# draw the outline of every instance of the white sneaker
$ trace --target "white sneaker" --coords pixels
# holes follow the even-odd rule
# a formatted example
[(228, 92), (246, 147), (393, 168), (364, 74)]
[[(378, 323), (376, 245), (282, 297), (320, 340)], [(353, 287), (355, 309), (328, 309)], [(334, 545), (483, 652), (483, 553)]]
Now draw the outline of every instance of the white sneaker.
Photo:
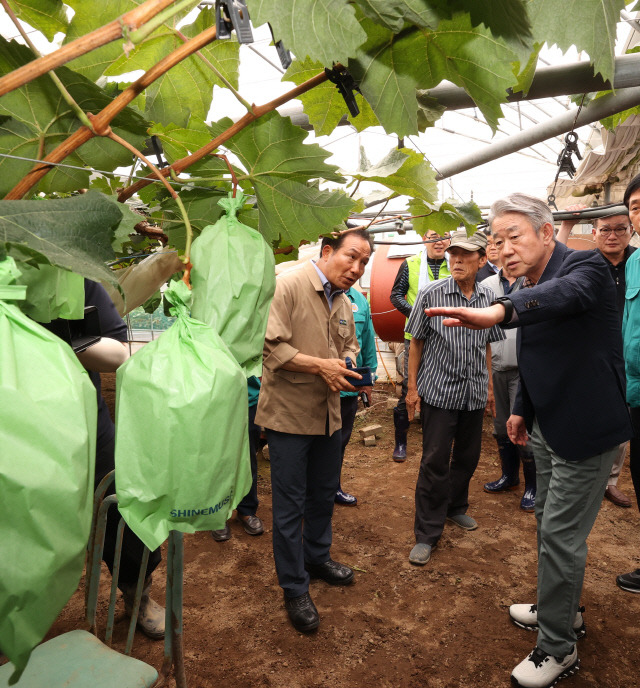
[(519, 664), (515, 667), (511, 675), (511, 682), (513, 686), (518, 686), (522, 688), (551, 688), (561, 679), (575, 674), (579, 669), (579, 661), (575, 644), (570, 654), (563, 657), (555, 657), (546, 653), (537, 647)]
[[(514, 604), (509, 607), (509, 614), (512, 622), (517, 626), (526, 630), (538, 631), (537, 604), (530, 605), (528, 604)], [(584, 606), (579, 607), (573, 622), (573, 629), (576, 634), (577, 639), (583, 638), (586, 634), (586, 628), (582, 614), (585, 610)]]

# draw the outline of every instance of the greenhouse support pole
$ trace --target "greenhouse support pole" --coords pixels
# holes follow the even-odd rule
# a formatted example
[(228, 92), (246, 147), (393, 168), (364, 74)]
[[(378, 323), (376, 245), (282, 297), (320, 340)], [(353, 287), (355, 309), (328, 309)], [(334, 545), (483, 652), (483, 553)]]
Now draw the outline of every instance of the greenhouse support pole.
[(441, 180), (471, 169), (572, 130), (574, 123), (576, 128), (610, 116), (636, 106), (640, 105), (640, 86), (618, 91), (593, 101), (588, 105), (582, 108), (576, 120), (577, 107), (545, 122), (513, 135), (508, 138), (489, 145), (453, 162), (439, 166), (439, 173), (435, 179)]

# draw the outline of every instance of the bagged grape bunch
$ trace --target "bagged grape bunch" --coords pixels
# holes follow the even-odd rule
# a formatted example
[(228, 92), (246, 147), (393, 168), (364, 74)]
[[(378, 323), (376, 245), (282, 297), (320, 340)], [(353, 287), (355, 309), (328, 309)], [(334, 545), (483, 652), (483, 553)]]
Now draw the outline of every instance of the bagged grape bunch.
[(234, 199), (230, 193), (228, 198), (218, 202), (227, 212), (213, 225), (207, 226), (193, 243), (191, 254), (193, 265), (191, 276), (193, 287), (193, 299), (192, 316), (210, 325), (218, 332), (248, 377), (255, 375), (260, 376), (262, 369), (262, 352), (270, 303), (275, 289), (275, 265), (272, 251), (259, 232), (239, 222), (236, 214), (247, 198), (241, 193)]
[(168, 536), (170, 529), (188, 533), (223, 528), (235, 507), (248, 491), (251, 484), (248, 436), (247, 387), (245, 375), (221, 338), (211, 327), (188, 316), (192, 293), (182, 281), (173, 281), (164, 296), (172, 305), (169, 312), (177, 318), (171, 327), (156, 340), (146, 345), (123, 364), (117, 371), (115, 465), (119, 509), (127, 524), (150, 549), (160, 546)]
[(96, 390), (70, 346), (25, 315), (14, 302), (25, 297), (26, 287), (10, 284), (21, 276), (11, 257), (0, 262), (0, 647), (17, 669), (10, 681), (15, 682), (26, 665), (32, 649), (40, 643), (54, 621), (77, 587), (83, 570), (86, 546), (91, 526), (97, 414)]

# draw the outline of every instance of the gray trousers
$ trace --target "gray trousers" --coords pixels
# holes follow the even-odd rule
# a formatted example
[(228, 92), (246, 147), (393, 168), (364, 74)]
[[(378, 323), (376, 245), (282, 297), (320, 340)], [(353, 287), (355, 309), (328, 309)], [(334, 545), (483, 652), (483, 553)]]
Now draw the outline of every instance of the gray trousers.
[(517, 368), (505, 370), (496, 370), (492, 371), (492, 378), (496, 412), (494, 419), (494, 432), (497, 438), (507, 438), (507, 433), (506, 422), (511, 414), (512, 407), (516, 397), (519, 381), (519, 372)]
[(535, 511), (537, 523), (538, 568), (537, 602), (539, 627), (537, 644), (545, 653), (563, 657), (570, 652), (576, 641), (573, 623), (581, 596), (588, 548), (586, 542), (599, 510), (613, 461), (618, 451), (617, 445), (607, 451), (580, 461), (566, 461), (553, 452), (542, 436), (538, 423), (534, 420), (531, 441), (536, 464), (537, 484)]

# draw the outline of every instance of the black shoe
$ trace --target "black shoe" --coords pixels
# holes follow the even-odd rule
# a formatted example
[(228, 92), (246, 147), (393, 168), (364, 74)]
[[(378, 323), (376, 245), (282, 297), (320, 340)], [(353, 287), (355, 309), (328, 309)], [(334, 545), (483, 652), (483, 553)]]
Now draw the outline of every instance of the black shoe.
[(316, 629), (319, 625), (319, 614), (308, 592), (300, 596), (291, 598), (285, 596), (285, 608), (294, 627), (301, 632), (310, 632)]
[(264, 533), (264, 527), (260, 518), (255, 515), (247, 515), (237, 514), (237, 519), (242, 525), (246, 533), (253, 536), (257, 536)]
[(341, 488), (336, 492), (335, 499), (335, 503), (342, 505), (349, 506), (353, 506), (357, 505), (357, 497), (349, 493), (344, 492)]
[(306, 563), (305, 567), (311, 578), (319, 578), (332, 585), (349, 585), (354, 579), (354, 571), (349, 567), (329, 559), (328, 561), (322, 564), (312, 564)]
[(617, 576), (616, 581), (617, 585), (622, 589), (629, 592), (640, 593), (640, 569), (636, 569), (635, 571)]
[(231, 532), (230, 527), (228, 521), (224, 527), (225, 528), (210, 531), (213, 539), (217, 542), (221, 542), (228, 541), (231, 537)]

